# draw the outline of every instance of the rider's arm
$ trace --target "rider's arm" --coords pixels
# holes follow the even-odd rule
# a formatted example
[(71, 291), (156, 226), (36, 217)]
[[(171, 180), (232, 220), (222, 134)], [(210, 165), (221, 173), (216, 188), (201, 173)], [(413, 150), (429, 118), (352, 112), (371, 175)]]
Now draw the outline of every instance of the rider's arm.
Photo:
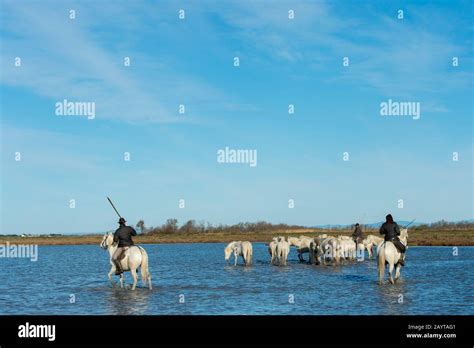
[(386, 234), (385, 233), (384, 225), (383, 224), (380, 228), (379, 233), (382, 235)]
[(400, 234), (400, 230), (398, 224), (395, 224), (395, 232), (398, 237)]
[(117, 232), (115, 232), (114, 235), (113, 239), (114, 243), (117, 243), (119, 240)]
[(134, 228), (130, 227), (131, 231), (131, 235), (134, 236), (138, 235), (137, 234), (136, 230)]

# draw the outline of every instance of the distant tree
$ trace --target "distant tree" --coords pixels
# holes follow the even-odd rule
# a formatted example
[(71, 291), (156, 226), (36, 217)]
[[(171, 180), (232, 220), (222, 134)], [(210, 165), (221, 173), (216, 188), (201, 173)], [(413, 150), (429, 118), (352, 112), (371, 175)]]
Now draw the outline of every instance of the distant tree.
[(146, 229), (145, 225), (144, 220), (143, 221), (142, 219), (138, 221), (136, 225), (136, 228), (139, 229), (139, 233), (145, 234), (146, 233)]
[(189, 220), (179, 228), (180, 233), (181, 232), (188, 233), (193, 233), (198, 232), (198, 229), (197, 229), (195, 220)]
[(178, 220), (173, 218), (169, 219), (168, 218), (165, 224), (162, 229), (164, 233), (173, 233), (178, 231)]

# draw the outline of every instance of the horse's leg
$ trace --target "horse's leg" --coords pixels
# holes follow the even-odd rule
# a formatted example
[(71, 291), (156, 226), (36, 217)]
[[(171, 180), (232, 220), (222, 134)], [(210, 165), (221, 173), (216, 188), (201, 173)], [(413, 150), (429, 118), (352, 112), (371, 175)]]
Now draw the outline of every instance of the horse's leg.
[(377, 255), (378, 262), (379, 280), (379, 284), (382, 285), (384, 280), (385, 266), (385, 258), (383, 252), (384, 254), (384, 250), (382, 250), (380, 254)]
[(379, 283), (380, 285), (383, 284), (384, 278), (385, 269), (385, 265), (380, 265), (379, 263)]
[(121, 273), (120, 276), (120, 287), (123, 288), (123, 273)]
[(133, 280), (132, 289), (130, 290), (135, 290), (138, 280), (137, 272), (136, 269), (132, 268), (130, 268), (130, 272), (132, 276)]
[(112, 276), (115, 272), (115, 266), (112, 266), (111, 269), (108, 274), (108, 278), (111, 284), (114, 285), (112, 278)]
[(389, 279), (391, 284), (394, 284), (393, 273), (394, 268), (394, 264), (391, 262), (389, 262)]
[(400, 276), (400, 271), (401, 267), (400, 264), (397, 264), (396, 268), (394, 269), (396, 270), (395, 275), (395, 280), (396, 282), (399, 278)]
[(147, 272), (148, 284), (149, 290), (152, 290), (151, 275), (151, 274), (147, 268)]

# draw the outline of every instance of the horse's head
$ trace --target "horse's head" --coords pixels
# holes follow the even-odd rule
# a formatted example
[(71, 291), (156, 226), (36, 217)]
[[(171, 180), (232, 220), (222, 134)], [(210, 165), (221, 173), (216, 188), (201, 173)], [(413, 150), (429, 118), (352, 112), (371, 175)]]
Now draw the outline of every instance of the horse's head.
[(224, 250), (225, 258), (226, 261), (228, 261), (230, 257), (233, 252), (233, 247), (234, 249), (235, 242), (232, 242), (228, 244)]
[(100, 247), (103, 249), (108, 249), (109, 246), (113, 244), (113, 235), (109, 232), (102, 237), (102, 242), (101, 240)]
[(400, 235), (400, 239), (405, 245), (407, 244), (408, 234), (408, 229), (404, 228), (402, 230), (401, 228)]

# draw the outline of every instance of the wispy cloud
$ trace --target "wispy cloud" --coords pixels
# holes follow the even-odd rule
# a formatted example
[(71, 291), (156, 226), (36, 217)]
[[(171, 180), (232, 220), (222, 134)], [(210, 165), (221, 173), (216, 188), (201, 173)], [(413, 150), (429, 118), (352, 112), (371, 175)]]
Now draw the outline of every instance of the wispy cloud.
[[(121, 15), (125, 12), (126, 4), (107, 6), (101, 9), (105, 15), (98, 15), (85, 6), (72, 6), (77, 12), (77, 19), (71, 21), (68, 17), (70, 8), (59, 3), (6, 2), (2, 16), (3, 23), (2, 84), (31, 88), (36, 93), (57, 100), (63, 99), (95, 101), (97, 109), (97, 118), (120, 120), (135, 122), (147, 121), (152, 122), (178, 122), (184, 119), (177, 117), (177, 107), (184, 100), (188, 102), (226, 99), (217, 89), (196, 77), (179, 73), (171, 67), (161, 63), (160, 58), (140, 51), (127, 49), (121, 40), (117, 45), (106, 46), (108, 36), (115, 34), (108, 32), (102, 32), (94, 27), (110, 19), (113, 25), (118, 26), (123, 23), (126, 28), (132, 26), (136, 31), (141, 24), (126, 16), (114, 16), (117, 7), (122, 8)], [(22, 57), (22, 68), (13, 67), (13, 59), (17, 56)], [(132, 67), (123, 67), (123, 59), (128, 54), (132, 60)], [(109, 7), (113, 13), (107, 19), (106, 15)], [(81, 17), (88, 18), (82, 22)], [(134, 64), (142, 67), (136, 69)]]
[[(414, 20), (398, 21), (393, 13), (373, 13), (371, 23), (349, 16), (327, 1), (309, 2), (280, 1), (269, 6), (266, 2), (238, 1), (227, 1), (223, 3), (182, 3), (188, 12), (188, 22), (180, 27), (176, 26), (178, 6), (167, 3), (157, 5), (143, 2), (109, 4), (89, 2), (74, 5), (56, 2), (4, 2), (1, 16), (3, 41), (2, 58), (2, 84), (27, 87), (39, 94), (56, 100), (69, 99), (95, 101), (97, 105), (97, 118), (141, 122), (182, 122), (183, 118), (177, 117), (177, 106), (182, 103), (194, 104), (195, 109), (210, 110), (213, 105), (220, 105), (228, 111), (235, 110), (235, 105), (248, 103), (237, 96), (226, 94), (227, 86), (220, 85), (204, 74), (193, 75), (189, 70), (181, 72), (193, 60), (193, 56), (180, 56), (173, 52), (156, 54), (150, 46), (160, 45), (161, 41), (136, 45), (142, 40), (166, 35), (168, 42), (185, 40), (184, 46), (196, 40), (196, 48), (209, 51), (209, 64), (212, 64), (212, 55), (226, 50), (225, 41), (234, 40), (255, 65), (272, 63), (281, 68), (297, 64), (328, 82), (351, 84), (376, 90), (385, 95), (406, 97), (419, 93), (438, 93), (450, 89), (468, 87), (472, 77), (469, 43), (455, 43), (443, 28), (450, 29), (449, 15), (437, 19), (438, 27), (427, 24), (425, 18), (436, 15), (431, 9), (407, 11)], [(453, 56), (461, 57), (463, 66), (454, 70), (449, 64)], [(13, 67), (13, 59), (16, 55), (23, 58), (22, 69)], [(68, 20), (68, 12), (71, 6), (77, 10), (77, 20)], [(352, 60), (350, 68), (342, 69), (342, 59), (346, 55)], [(129, 55), (133, 66), (123, 67), (123, 57)], [(295, 20), (289, 20), (287, 14), (290, 9), (295, 11)], [(220, 35), (223, 22), (226, 26), (226, 36)], [(221, 19), (216, 25), (211, 14)], [(436, 104), (432, 96), (429, 103)], [(193, 121), (192, 116), (185, 119)], [(473, 30), (468, 27), (461, 30)], [(225, 105), (232, 105), (230, 110)]]
[[(334, 4), (327, 2), (299, 2), (286, 1), (270, 6), (262, 2), (233, 2), (232, 12), (223, 7), (217, 10), (225, 21), (235, 29), (235, 34), (253, 50), (255, 56), (263, 53), (268, 60), (302, 64), (312, 69), (313, 73), (328, 71), (342, 66), (342, 57), (349, 56), (352, 66), (339, 74), (325, 77), (328, 81), (352, 83), (363, 88), (367, 87), (376, 89), (385, 94), (407, 96), (414, 93), (435, 92), (456, 88), (468, 88), (473, 76), (470, 43), (461, 44), (454, 41), (449, 33), (452, 28), (450, 15), (439, 16), (438, 11), (429, 8), (405, 9), (411, 20), (398, 20), (395, 12), (379, 12), (373, 14), (371, 23), (341, 13)], [(451, 65), (451, 60), (454, 56), (463, 58), (463, 66), (455, 70)], [(288, 20), (288, 9), (295, 10), (295, 20)], [(434, 16), (438, 17), (436, 21), (426, 22)], [(472, 28), (462, 28), (463, 31), (472, 32)]]

